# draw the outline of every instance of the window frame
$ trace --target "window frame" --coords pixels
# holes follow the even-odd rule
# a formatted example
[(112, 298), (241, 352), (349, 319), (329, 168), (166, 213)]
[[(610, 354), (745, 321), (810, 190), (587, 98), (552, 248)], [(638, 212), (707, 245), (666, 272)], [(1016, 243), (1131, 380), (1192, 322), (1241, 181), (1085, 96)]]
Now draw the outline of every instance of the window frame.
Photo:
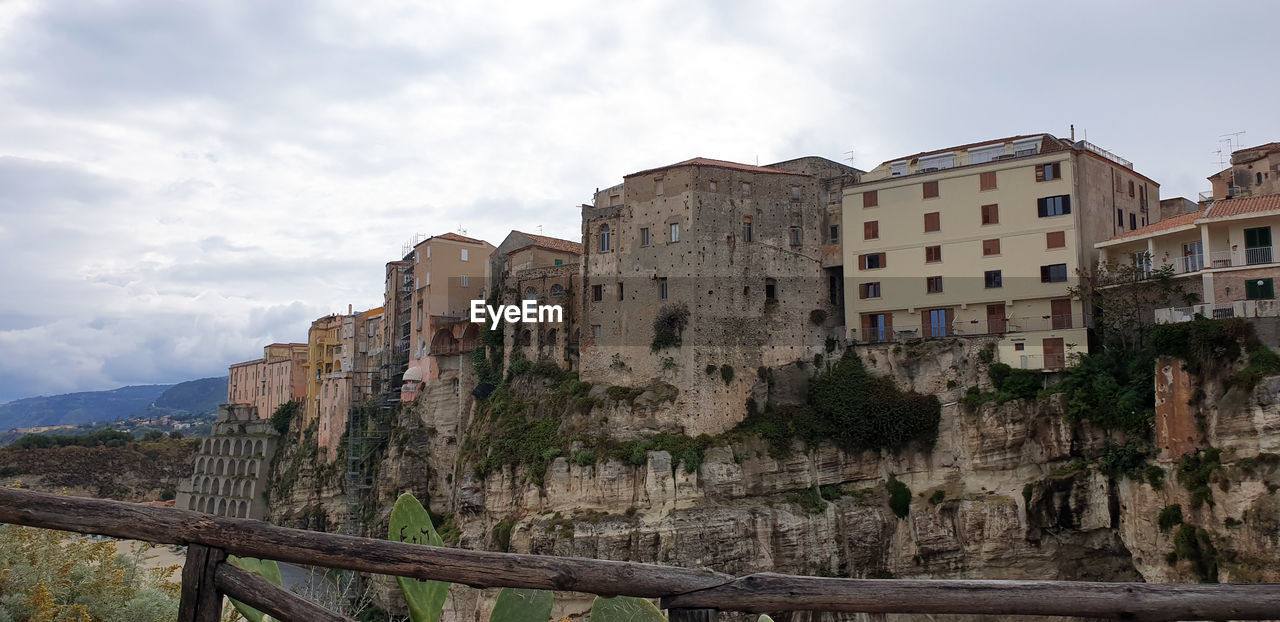
[[(1056, 283), (1067, 282), (1069, 279), (1069, 274), (1066, 263), (1058, 263), (1054, 264), (1041, 265), (1041, 283)], [(1055, 269), (1061, 266), (1061, 278), (1056, 278)]]
[(639, 232), (640, 234), (640, 247), (646, 247), (651, 245), (650, 227), (641, 227)]
[(926, 276), (926, 293), (929, 294), (944, 293), (943, 284), (943, 277), (940, 275)]
[(925, 264), (934, 263), (942, 263), (942, 245), (931, 245), (924, 247), (925, 253)]
[(1002, 270), (997, 269), (984, 271), (984, 289), (997, 289), (1002, 288)]

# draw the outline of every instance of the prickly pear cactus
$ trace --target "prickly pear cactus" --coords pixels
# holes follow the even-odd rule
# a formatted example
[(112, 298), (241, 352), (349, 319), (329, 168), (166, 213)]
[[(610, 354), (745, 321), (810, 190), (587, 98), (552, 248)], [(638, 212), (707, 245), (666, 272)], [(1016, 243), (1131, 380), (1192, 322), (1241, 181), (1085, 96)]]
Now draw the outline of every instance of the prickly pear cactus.
[(643, 598), (619, 596), (612, 598), (597, 597), (593, 603), (590, 614), (590, 622), (666, 622), (665, 616), (649, 601)]
[(550, 620), (554, 596), (552, 592), (543, 590), (503, 588), (500, 592), (490, 618), (490, 622), (546, 622)]
[[(443, 541), (434, 528), (428, 512), (412, 494), (404, 493), (398, 499), (391, 514), (388, 539), (397, 542), (407, 542), (435, 546), (443, 546)], [(440, 581), (424, 581), (403, 577), (396, 577), (396, 581), (406, 601), (412, 622), (438, 622), (449, 590), (449, 583)]]
[[(276, 585), (282, 585), (282, 577), (277, 563), (272, 560), (262, 560), (255, 558), (228, 556), (227, 562), (242, 569), (253, 573)], [(272, 618), (249, 606), (234, 599), (229, 599), (237, 611), (247, 620), (251, 622), (272, 622)]]

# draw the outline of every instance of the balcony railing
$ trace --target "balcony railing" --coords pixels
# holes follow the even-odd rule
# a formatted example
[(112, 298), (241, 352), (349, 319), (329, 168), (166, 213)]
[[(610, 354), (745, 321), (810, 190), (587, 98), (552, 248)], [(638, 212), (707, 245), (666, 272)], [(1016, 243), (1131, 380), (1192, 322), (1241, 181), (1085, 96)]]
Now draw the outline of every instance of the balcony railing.
[(1272, 246), (1266, 246), (1241, 250), (1221, 251), (1210, 253), (1210, 268), (1220, 268), (1273, 263), (1275, 259)]
[(1214, 304), (1206, 304), (1158, 309), (1154, 310), (1154, 318), (1156, 323), (1177, 323), (1191, 321), (1198, 315), (1213, 319), (1271, 317), (1280, 317), (1280, 301), (1272, 300), (1243, 300)]
[(1085, 318), (1079, 314), (1063, 314), (1059, 315), (1031, 316), (1011, 318), (989, 318), (985, 320), (957, 321), (943, 324), (919, 325), (903, 325), (890, 328), (854, 329), (855, 338), (861, 343), (870, 343), (892, 341), (905, 341), (925, 337), (926, 329), (930, 338), (976, 336), (1043, 331), (1062, 330), (1086, 327)]

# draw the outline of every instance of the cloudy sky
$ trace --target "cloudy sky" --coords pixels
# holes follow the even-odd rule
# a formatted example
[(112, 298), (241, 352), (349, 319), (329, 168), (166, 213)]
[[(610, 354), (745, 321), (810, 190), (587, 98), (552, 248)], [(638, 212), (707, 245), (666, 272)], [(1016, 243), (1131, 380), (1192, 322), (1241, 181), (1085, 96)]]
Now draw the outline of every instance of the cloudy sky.
[(510, 228), (577, 237), (579, 204), (626, 173), (696, 156), (765, 163), (811, 154), (852, 161), (863, 169), (899, 155), (994, 137), (1044, 131), (1067, 136), (1069, 123), (1164, 185), (1162, 196), (1196, 195), (1216, 167), (1221, 135), (1242, 130), (1247, 146), (1279, 139), (1274, 34), (1280, 3), (1241, 3), (1230, 17), (1206, 3), (989, 3), (719, 2), (631, 2), (615, 12), (598, 2), (538, 3), (240, 2), (0, 0), (0, 355), (0, 402), (32, 395), (224, 375), (227, 363), (256, 357), (263, 343), (304, 339), (308, 321), (325, 313), (380, 304), (383, 266), (411, 235), (459, 230), (497, 243)]

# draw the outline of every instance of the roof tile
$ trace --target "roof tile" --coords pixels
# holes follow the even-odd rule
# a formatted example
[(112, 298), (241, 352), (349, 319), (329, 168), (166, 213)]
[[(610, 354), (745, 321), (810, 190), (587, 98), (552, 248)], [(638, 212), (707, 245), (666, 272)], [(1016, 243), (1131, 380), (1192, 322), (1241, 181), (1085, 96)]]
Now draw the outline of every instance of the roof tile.
[(630, 177), (676, 167), (687, 166), (706, 166), (736, 170), (747, 172), (792, 175), (810, 177), (810, 175), (758, 166), (700, 157), (696, 157), (688, 160), (668, 165), (640, 171), (626, 176)]
[(581, 243), (568, 240), (516, 231), (516, 232), (533, 240), (533, 246), (581, 255), (583, 251)]

